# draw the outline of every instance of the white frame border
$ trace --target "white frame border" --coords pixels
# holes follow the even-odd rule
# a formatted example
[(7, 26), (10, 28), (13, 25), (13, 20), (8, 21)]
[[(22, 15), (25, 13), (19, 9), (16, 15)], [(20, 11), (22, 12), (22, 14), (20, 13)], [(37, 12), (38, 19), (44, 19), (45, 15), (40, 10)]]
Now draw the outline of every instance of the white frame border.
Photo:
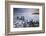
[[(31, 31), (42, 30), (42, 6), (35, 6), (29, 5), (31, 6), (25, 5), (26, 6), (22, 5), (10, 5), (10, 31), (12, 32), (23, 31)], [(39, 16), (40, 14), (39, 18), (40, 17), (39, 21), (40, 23), (40, 27), (34, 29), (33, 27), (31, 28), (13, 28), (13, 8), (34, 8), (39, 9), (39, 14), (40, 12)]]

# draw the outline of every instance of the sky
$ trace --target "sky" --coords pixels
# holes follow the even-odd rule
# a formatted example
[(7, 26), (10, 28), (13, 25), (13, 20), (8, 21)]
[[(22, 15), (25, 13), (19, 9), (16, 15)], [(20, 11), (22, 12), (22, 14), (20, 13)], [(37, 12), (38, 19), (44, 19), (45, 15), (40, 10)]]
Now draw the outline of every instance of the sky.
[(23, 14), (23, 13), (28, 14), (28, 12), (31, 16), (32, 13), (38, 12), (39, 14), (38, 9), (28, 8), (13, 8), (14, 16), (16, 14), (20, 14), (18, 13)]

